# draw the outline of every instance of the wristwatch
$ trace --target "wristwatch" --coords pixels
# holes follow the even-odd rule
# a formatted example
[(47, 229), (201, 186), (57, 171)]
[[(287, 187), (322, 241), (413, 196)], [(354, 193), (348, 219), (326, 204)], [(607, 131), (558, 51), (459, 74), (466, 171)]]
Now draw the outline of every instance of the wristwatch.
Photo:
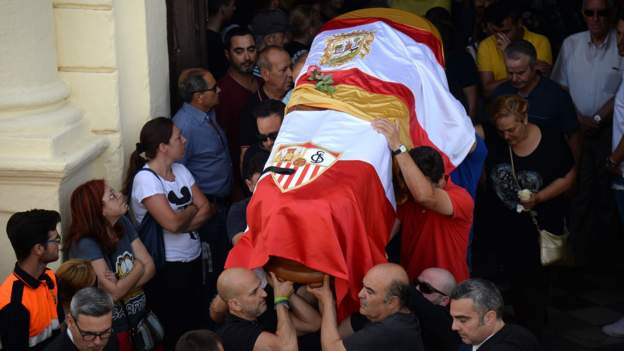
[(392, 156), (395, 156), (401, 153), (407, 152), (408, 151), (405, 145), (401, 144), (397, 149), (392, 151)]

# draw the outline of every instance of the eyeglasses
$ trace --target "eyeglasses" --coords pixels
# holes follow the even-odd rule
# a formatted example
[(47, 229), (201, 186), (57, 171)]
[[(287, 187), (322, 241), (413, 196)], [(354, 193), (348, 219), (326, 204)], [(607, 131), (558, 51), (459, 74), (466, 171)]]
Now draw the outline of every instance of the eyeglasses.
[(209, 88), (207, 88), (203, 90), (198, 90), (193, 92), (193, 94), (195, 93), (199, 93), (201, 94), (208, 91), (214, 91), (216, 92), (218, 87), (216, 83), (215, 85)]
[(60, 244), (62, 240), (61, 236), (59, 235), (57, 235), (54, 239), (50, 239), (45, 242), (48, 243), (55, 243)]
[(81, 336), (85, 341), (94, 341), (98, 336), (101, 340), (105, 340), (109, 338), (112, 334), (112, 327), (109, 328), (101, 332), (84, 331), (79, 327), (78, 323), (74, 319), (75, 323), (75, 325)]
[(267, 134), (265, 134), (267, 135), (258, 133), (257, 136), (258, 140), (262, 142), (265, 141), (267, 141), (267, 139), (276, 140), (277, 136), (278, 136), (278, 132), (272, 132)]
[(447, 294), (435, 288), (429, 284), (429, 283), (416, 280), (415, 285), (420, 288), (420, 291), (425, 294), (429, 294), (436, 293), (440, 294), (444, 296), (448, 296)]
[(109, 200), (118, 200), (120, 197), (121, 196), (117, 194), (119, 193), (114, 190), (112, 188), (110, 191)]
[(602, 17), (608, 17), (610, 13), (611, 12), (607, 9), (601, 10), (592, 10), (587, 9), (583, 10), (584, 17), (595, 17), (593, 16)]

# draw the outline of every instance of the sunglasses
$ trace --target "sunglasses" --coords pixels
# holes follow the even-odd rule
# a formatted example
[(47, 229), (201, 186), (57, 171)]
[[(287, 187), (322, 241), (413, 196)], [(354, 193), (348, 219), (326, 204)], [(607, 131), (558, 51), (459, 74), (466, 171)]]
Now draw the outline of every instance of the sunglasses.
[(595, 17), (593, 16), (602, 17), (608, 17), (610, 12), (608, 9), (600, 10), (587, 10), (589, 9), (583, 10), (584, 17)]
[(262, 134), (258, 133), (257, 136), (258, 140), (262, 142), (265, 141), (267, 141), (267, 139), (271, 139), (271, 140), (275, 141), (278, 135), (278, 132), (273, 132), (266, 134)]
[(421, 292), (424, 294), (431, 294), (436, 293), (440, 294), (444, 296), (448, 296), (447, 294), (435, 288), (428, 283), (420, 281), (417, 280), (415, 283), (416, 287), (419, 287)]

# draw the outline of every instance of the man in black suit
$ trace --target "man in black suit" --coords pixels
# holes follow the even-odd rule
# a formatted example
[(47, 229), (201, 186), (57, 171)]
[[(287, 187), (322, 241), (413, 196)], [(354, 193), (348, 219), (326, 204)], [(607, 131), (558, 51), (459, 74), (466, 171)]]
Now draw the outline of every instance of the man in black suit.
[(536, 338), (526, 329), (518, 325), (506, 324), (502, 319), (504, 303), (500, 292), (493, 283), (480, 279), (469, 279), (458, 285), (452, 292), (450, 296), (451, 300), (450, 312), (453, 319), (452, 329), (457, 331), (463, 342), (473, 346), (472, 351), (540, 351), (541, 348)]
[(63, 332), (51, 342), (45, 350), (48, 351), (66, 351), (70, 350), (79, 351), (118, 351), (118, 345), (117, 340), (112, 330), (112, 319), (113, 301), (111, 296), (103, 290), (93, 287), (88, 287), (78, 291), (72, 299), (70, 306), (70, 314), (66, 316), (67, 330)]

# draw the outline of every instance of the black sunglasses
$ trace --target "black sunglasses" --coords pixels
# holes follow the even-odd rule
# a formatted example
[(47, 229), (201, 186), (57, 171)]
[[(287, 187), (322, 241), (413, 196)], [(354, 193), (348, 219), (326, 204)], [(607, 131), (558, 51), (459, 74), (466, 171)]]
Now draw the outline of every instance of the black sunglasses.
[(273, 133), (263, 134), (258, 133), (257, 136), (258, 140), (262, 142), (265, 141), (267, 141), (267, 139), (276, 140), (277, 136), (278, 136), (278, 132), (271, 132)]
[(415, 285), (420, 288), (420, 291), (425, 294), (429, 294), (436, 293), (440, 294), (444, 296), (448, 296), (447, 294), (435, 288), (428, 283), (416, 280)]
[(584, 17), (591, 17), (595, 16), (600, 17), (608, 17), (610, 13), (611, 12), (607, 9), (601, 10), (592, 10), (587, 9), (583, 10)]

